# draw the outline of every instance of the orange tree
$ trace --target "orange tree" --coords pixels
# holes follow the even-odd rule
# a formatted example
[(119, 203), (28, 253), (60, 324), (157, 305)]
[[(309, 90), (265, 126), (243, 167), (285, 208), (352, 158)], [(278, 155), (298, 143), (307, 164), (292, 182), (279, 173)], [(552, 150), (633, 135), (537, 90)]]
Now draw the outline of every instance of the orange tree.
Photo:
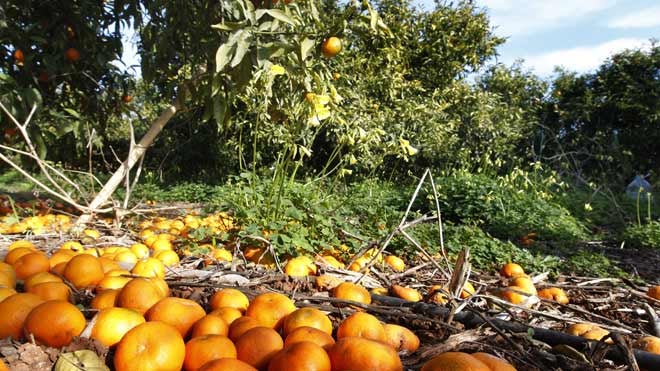
[[(311, 155), (310, 147), (319, 128), (334, 122), (333, 108), (341, 99), (332, 85), (332, 74), (328, 67), (329, 59), (321, 57), (320, 47), (325, 39), (355, 27), (375, 33), (388, 31), (367, 2), (346, 4), (330, 25), (322, 20), (323, 5), (316, 1), (283, 2), (276, 5), (271, 1), (258, 2), (257, 7), (248, 0), (201, 3), (185, 1), (119, 1), (80, 5), (49, 2), (10, 3), (2, 8), (6, 20), (2, 30), (10, 44), (4, 46), (3, 89), (6, 93), (3, 98), (20, 121), (34, 102), (46, 108), (33, 125), (36, 141), (50, 131), (56, 136), (73, 132), (72, 123), (83, 122), (87, 133), (103, 133), (107, 117), (113, 117), (112, 110), (125, 94), (113, 93), (124, 84), (122, 77), (108, 62), (116, 59), (121, 50), (120, 31), (122, 23), (132, 21), (140, 35), (139, 51), (144, 81), (152, 86), (152, 95), (166, 102), (172, 102), (149, 127), (123, 163), (89, 205), (89, 210), (95, 210), (105, 203), (172, 117), (176, 115), (202, 112), (201, 121), (213, 121), (236, 141), (241, 167), (255, 171), (265, 157), (276, 159), (281, 172), (293, 174), (304, 158)], [(68, 139), (79, 145), (85, 142), (81, 136), (69, 135)]]
[[(18, 120), (25, 119), (33, 104), (37, 104), (38, 110), (32, 124), (28, 128), (31, 137), (42, 156), (49, 150), (49, 159), (75, 165), (79, 155), (84, 153), (89, 134), (93, 129), (98, 143), (103, 139), (110, 120), (121, 110), (121, 98), (125, 89), (130, 85), (130, 78), (109, 62), (119, 59), (122, 51), (120, 27), (137, 14), (138, 4), (98, 1), (92, 2), (48, 1), (19, 1), (9, 0), (0, 5), (0, 90), (2, 102)], [(14, 135), (13, 125), (3, 113), (0, 118), (0, 129)], [(15, 146), (20, 146), (18, 138), (8, 138)]]

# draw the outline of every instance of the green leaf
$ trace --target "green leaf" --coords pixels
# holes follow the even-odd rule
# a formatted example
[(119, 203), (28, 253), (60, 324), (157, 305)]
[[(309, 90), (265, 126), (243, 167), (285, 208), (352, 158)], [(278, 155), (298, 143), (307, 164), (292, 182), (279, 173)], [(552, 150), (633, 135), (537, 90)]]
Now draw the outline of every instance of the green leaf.
[(80, 114), (76, 111), (70, 108), (64, 108), (64, 112), (65, 111), (70, 115), (77, 119), (80, 119)]
[(376, 31), (379, 15), (369, 6), (370, 20), (370, 26), (373, 31)]
[(296, 208), (294, 207), (289, 207), (286, 212), (286, 216), (296, 220), (302, 220), (304, 216), (302, 212)]
[(60, 124), (56, 126), (56, 132), (58, 137), (60, 137), (66, 134), (72, 132), (76, 127), (77, 129), (79, 121), (73, 121), (67, 120), (60, 123)]
[(257, 60), (259, 65), (262, 66), (264, 62), (271, 60), (271, 59), (283, 56), (286, 52), (287, 44), (279, 42), (274, 42), (261, 45), (257, 48)]
[(225, 43), (219, 47), (216, 53), (216, 72), (219, 72), (225, 69), (226, 66), (230, 63), (231, 57), (233, 54), (233, 50), (235, 46), (234, 44)]
[(242, 22), (225, 22), (216, 24), (211, 26), (211, 28), (220, 30), (224, 31), (228, 31), (232, 32), (241, 29), (245, 27), (246, 23), (245, 21), (240, 21)]
[(94, 352), (90, 350), (77, 350), (79, 351), (65, 353), (61, 353), (54, 367), (53, 371), (109, 371), (110, 369), (106, 366), (104, 361)]
[(222, 94), (218, 94), (214, 96), (213, 109), (213, 116), (217, 124), (220, 126), (224, 123), (227, 110), (227, 102), (223, 98)]
[(25, 99), (25, 101), (28, 107), (28, 109), (32, 109), (32, 106), (35, 105), (38, 107), (42, 105), (43, 101), (41, 94), (37, 89), (33, 88), (25, 88), (27, 89), (23, 89), (21, 96)]
[(280, 10), (278, 9), (266, 9), (265, 12), (275, 19), (293, 26), (295, 23), (293, 19), (291, 18), (286, 14)]
[(309, 56), (311, 51), (313, 51), (314, 48), (316, 43), (314, 39), (306, 38), (301, 42), (300, 47), (300, 53), (301, 61), (305, 61)]
[(249, 32), (243, 32), (237, 42), (236, 52), (231, 62), (230, 67), (232, 68), (238, 65), (242, 62), (244, 57), (248, 52), (250, 47), (251, 35)]

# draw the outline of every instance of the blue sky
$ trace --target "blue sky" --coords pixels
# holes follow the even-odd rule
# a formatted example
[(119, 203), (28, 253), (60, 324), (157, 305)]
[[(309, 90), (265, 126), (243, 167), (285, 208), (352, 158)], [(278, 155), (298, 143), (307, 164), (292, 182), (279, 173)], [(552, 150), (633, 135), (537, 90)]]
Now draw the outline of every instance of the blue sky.
[[(545, 77), (550, 75), (557, 64), (576, 72), (588, 72), (596, 68), (610, 55), (627, 48), (648, 47), (650, 38), (660, 39), (660, 0), (476, 0), (477, 4), (486, 8), (497, 35), (507, 37), (507, 41), (499, 50), (499, 61), (509, 65), (517, 59), (525, 59), (524, 65)], [(434, 2), (430, 0), (417, 0), (420, 5), (426, 9), (432, 9)]]
[[(555, 66), (560, 65), (570, 70), (581, 72), (587, 72), (596, 68), (609, 56), (624, 49), (648, 46), (651, 38), (660, 39), (660, 0), (476, 0), (477, 4), (487, 10), (496, 34), (507, 37), (507, 42), (499, 48), (498, 61), (509, 65), (518, 59), (525, 59), (524, 65), (543, 77), (550, 76)], [(129, 39), (130, 35), (126, 35), (124, 55), (122, 59), (129, 64), (136, 63), (136, 51)], [(433, 0), (414, 0), (422, 7), (428, 10), (433, 8), (434, 4)]]

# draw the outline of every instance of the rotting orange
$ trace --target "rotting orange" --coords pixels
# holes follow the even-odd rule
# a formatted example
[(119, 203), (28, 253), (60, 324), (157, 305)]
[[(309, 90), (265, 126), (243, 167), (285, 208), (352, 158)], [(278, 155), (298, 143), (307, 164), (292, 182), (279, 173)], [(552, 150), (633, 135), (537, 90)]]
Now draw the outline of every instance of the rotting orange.
[(258, 371), (257, 369), (242, 361), (237, 359), (229, 358), (222, 358), (208, 362), (198, 369), (198, 371)]
[(507, 361), (501, 358), (488, 353), (482, 352), (478, 352), (470, 354), (475, 358), (487, 365), (491, 371), (516, 371), (516, 368)]
[(220, 317), (212, 314), (208, 314), (203, 317), (193, 324), (191, 331), (190, 337), (193, 338), (204, 335), (209, 335), (213, 334), (218, 335), (228, 336), (229, 331), (229, 327), (225, 321)]
[(148, 257), (149, 257), (150, 252), (148, 247), (144, 244), (140, 243), (136, 243), (132, 245), (131, 245), (129, 249), (139, 258), (137, 259), (144, 259)]
[(11, 273), (15, 275), (15, 272), (13, 268), (10, 264), (4, 262), (0, 262), (0, 274), (7, 273)]
[(268, 365), (268, 371), (331, 371), (331, 364), (329, 356), (323, 348), (312, 342), (305, 341), (295, 343), (281, 350), (273, 356)]
[(71, 290), (69, 286), (62, 282), (43, 282), (31, 286), (26, 292), (34, 294), (46, 301), (54, 300), (71, 301)]
[(262, 247), (248, 246), (243, 251), (244, 256), (247, 260), (257, 264), (269, 265), (274, 263), (274, 259), (271, 253), (267, 251)]
[(145, 318), (138, 312), (130, 309), (113, 307), (111, 307), (100, 310), (96, 317), (91, 333), (91, 338), (99, 341), (107, 347), (111, 347), (118, 343), (127, 332), (133, 328), (145, 322)]
[(116, 261), (111, 259), (104, 256), (103, 256), (99, 258), (99, 262), (101, 263), (104, 274), (110, 271), (115, 270), (121, 269), (120, 264)]
[[(574, 323), (567, 329), (567, 333), (571, 335), (578, 336), (591, 340), (601, 340), (609, 335), (609, 331), (606, 330), (595, 324), (589, 323)], [(612, 343), (612, 339), (608, 339), (604, 342)]]
[(221, 261), (230, 262), (233, 260), (233, 256), (232, 252), (224, 248), (215, 248), (210, 251), (209, 255), (214, 259), (218, 261)]
[(470, 282), (466, 281), (460, 294), (460, 298), (462, 299), (466, 299), (475, 293), (476, 291), (474, 287)]
[(291, 299), (282, 294), (274, 292), (268, 292), (256, 296), (249, 305), (246, 311), (246, 316), (252, 317), (258, 320), (261, 325), (278, 330), (282, 325), (284, 318), (291, 313), (296, 310), (295, 305)]
[(169, 324), (176, 328), (181, 334), (184, 339), (188, 337), (195, 322), (207, 315), (202, 307), (193, 300), (175, 297), (165, 297), (156, 303), (146, 312), (145, 317), (148, 321), (161, 321)]
[(23, 328), (26, 318), (32, 309), (45, 301), (38, 296), (28, 293), (17, 293), (3, 300), (0, 304), (0, 313), (4, 313), (0, 318), (0, 338), (6, 338), (11, 336), (15, 340), (20, 340), (23, 336)]
[(8, 287), (0, 287), (0, 302), (7, 298), (8, 297), (13, 295), (17, 293), (15, 289)]
[(0, 360), (0, 371), (9, 371), (9, 369), (5, 362), (1, 359)]
[(21, 257), (28, 254), (33, 253), (36, 251), (32, 248), (26, 247), (18, 247), (8, 252), (6, 256), (5, 257), (4, 262), (8, 264), (13, 266), (16, 261)]
[(403, 272), (405, 269), (405, 262), (400, 258), (396, 256), (392, 255), (387, 255), (384, 260), (387, 265), (388, 266), (393, 270), (397, 272)]
[(421, 371), (442, 371), (459, 370), (482, 371), (491, 371), (491, 368), (486, 364), (474, 357), (470, 354), (461, 352), (445, 352), (429, 360), (422, 366)]
[(534, 284), (532, 280), (529, 276), (523, 275), (525, 276), (517, 276), (512, 278), (509, 283), (509, 286), (513, 286), (521, 288), (524, 292), (532, 294), (536, 294), (537, 292)]
[(211, 297), (209, 301), (209, 305), (213, 310), (217, 309), (221, 307), (232, 307), (238, 309), (242, 314), (246, 311), (249, 305), (249, 300), (247, 296), (242, 292), (236, 289), (230, 288), (225, 288), (227, 289), (222, 289), (214, 293)]
[(238, 309), (231, 307), (220, 307), (215, 309), (208, 313), (208, 314), (212, 315), (217, 316), (223, 319), (227, 324), (229, 326), (238, 318), (242, 317), (242, 313)]
[(236, 342), (244, 333), (253, 328), (261, 326), (258, 320), (252, 317), (245, 316), (236, 319), (229, 327), (229, 336), (232, 341)]
[(634, 344), (635, 348), (636, 348), (652, 353), (656, 354), (660, 354), (660, 338), (653, 336), (644, 336), (636, 341)]
[(338, 339), (346, 337), (360, 337), (378, 341), (385, 342), (386, 336), (383, 326), (379, 320), (374, 316), (370, 314), (362, 312), (356, 312), (351, 315), (342, 321), (337, 329), (336, 338)]
[(67, 301), (57, 300), (52, 300), (40, 304), (31, 310), (25, 320), (24, 329), (26, 336), (33, 336), (37, 342), (55, 348), (59, 348), (70, 344), (74, 337), (80, 335), (86, 326), (86, 321), (84, 316), (80, 310), (74, 305)]
[(109, 277), (124, 276), (131, 276), (131, 275), (130, 271), (123, 269), (114, 269), (116, 270), (111, 270), (105, 273), (105, 277)]
[(237, 358), (249, 364), (258, 369), (265, 369), (274, 355), (283, 348), (283, 341), (280, 335), (273, 328), (260, 326), (251, 329), (247, 331), (236, 340), (235, 343), (237, 354)]
[(63, 273), (64, 278), (73, 284), (77, 288), (85, 288), (94, 286), (100, 282), (104, 276), (103, 268), (101, 263), (98, 258), (87, 254), (81, 254), (73, 257), (67, 264)]
[(180, 259), (176, 252), (172, 250), (162, 250), (164, 251), (159, 251), (153, 256), (157, 259), (162, 262), (165, 267), (172, 267), (177, 265), (180, 261)]
[(316, 266), (312, 260), (312, 259), (306, 256), (299, 256), (288, 260), (284, 268), (284, 274), (295, 277), (303, 277), (311, 275), (315, 275), (317, 271)]
[(117, 297), (121, 289), (106, 289), (96, 293), (95, 297), (91, 301), (90, 307), (94, 309), (100, 310), (108, 308), (115, 307), (116, 305)]
[(316, 328), (304, 326), (297, 328), (288, 334), (284, 340), (284, 348), (292, 344), (302, 341), (310, 341), (318, 345), (327, 350), (331, 346), (335, 344), (335, 341), (330, 334), (327, 333)]
[(112, 289), (120, 289), (122, 288), (133, 279), (131, 277), (121, 276), (108, 276), (106, 275), (96, 286), (95, 290), (97, 293), (105, 290)]
[(51, 273), (47, 272), (40, 272), (27, 277), (24, 281), (23, 287), (26, 292), (33, 286), (40, 283), (49, 282), (64, 282), (61, 278)]
[(348, 270), (354, 271), (355, 272), (359, 272), (363, 270), (369, 263), (371, 259), (365, 256), (356, 259), (353, 263), (349, 265)]
[(146, 313), (148, 309), (166, 296), (158, 285), (156, 279), (139, 277), (133, 279), (124, 286), (119, 292), (116, 299), (116, 305), (122, 307), (136, 310), (142, 314)]
[(84, 251), (84, 247), (81, 243), (77, 241), (69, 240), (60, 245), (59, 250), (60, 251), (66, 250), (70, 250), (77, 253), (82, 252)]
[(51, 269), (57, 265), (57, 264), (70, 261), (72, 257), (76, 255), (75, 251), (69, 250), (61, 250), (52, 254), (49, 260), (50, 265)]
[(555, 287), (543, 289), (538, 292), (538, 296), (544, 299), (556, 301), (557, 303), (564, 304), (569, 304), (569, 299), (565, 292), (561, 288)]
[(136, 265), (138, 261), (138, 257), (130, 250), (126, 249), (127, 250), (118, 251), (112, 254), (113, 256), (113, 260), (118, 264), (119, 268), (124, 269), (133, 269)]
[(394, 324), (384, 324), (383, 326), (385, 333), (385, 342), (398, 351), (402, 351), (403, 350), (413, 354), (420, 346), (420, 341), (415, 333), (406, 327)]
[(317, 276), (315, 280), (315, 284), (318, 290), (324, 291), (333, 289), (345, 281), (340, 278), (333, 276), (323, 274), (318, 276)]
[(648, 288), (647, 293), (648, 296), (657, 300), (660, 300), (660, 285), (655, 285), (657, 286), (652, 286)]
[(66, 262), (61, 262), (54, 266), (50, 269), (50, 272), (58, 276), (63, 277), (64, 271), (68, 263)]
[[(172, 250), (173, 248), (172, 242), (170, 240), (163, 238), (158, 238), (157, 235), (153, 241), (145, 241), (145, 244), (149, 246), (154, 252)], [(151, 242), (150, 244), (148, 243)]]
[(285, 317), (282, 328), (283, 337), (285, 337), (298, 327), (314, 327), (331, 335), (333, 330), (332, 323), (326, 314), (315, 308), (309, 307), (305, 307), (296, 310)]
[(507, 263), (501, 268), (500, 272), (501, 276), (508, 278), (514, 278), (512, 277), (522, 276), (526, 275), (523, 268), (518, 264), (514, 263)]
[(12, 242), (7, 248), (8, 251), (11, 251), (17, 248), (22, 248), (20, 247), (26, 248), (33, 249), (31, 250), (36, 250), (36, 246), (30, 241), (26, 240), (19, 240)]
[(146, 258), (148, 259), (141, 260), (137, 262), (131, 271), (135, 275), (145, 277), (156, 277), (161, 278), (165, 277), (165, 273), (166, 269), (164, 264), (159, 260), (155, 258)]
[(338, 298), (345, 300), (349, 300), (365, 304), (371, 304), (371, 297), (368, 291), (361, 285), (350, 282), (343, 282), (332, 289), (332, 296)]
[(184, 370), (189, 371), (196, 371), (210, 361), (223, 358), (237, 358), (237, 350), (233, 342), (225, 336), (220, 335), (209, 334), (193, 338), (186, 343), (186, 353), (183, 366)]
[(322, 264), (326, 264), (334, 268), (339, 269), (345, 269), (345, 264), (337, 259), (337, 258), (331, 255), (317, 255), (316, 260), (316, 261), (321, 263)]
[(501, 292), (500, 296), (504, 299), (514, 304), (524, 304), (529, 302), (529, 297), (537, 294), (536, 289), (531, 279), (527, 276), (516, 276), (511, 279), (508, 287)]
[(384, 343), (359, 337), (345, 337), (337, 340), (336, 344), (328, 349), (328, 354), (331, 361), (333, 371), (367, 370), (390, 371), (402, 371), (403, 367), (399, 356), (395, 349)]
[(14, 288), (16, 285), (16, 275), (13, 267), (8, 264), (0, 262), (0, 286)]
[(134, 327), (125, 334), (117, 344), (114, 360), (115, 371), (151, 370), (168, 371), (180, 371), (183, 365), (186, 349), (183, 339), (179, 331), (172, 326), (159, 321), (141, 323)]
[(413, 288), (406, 287), (399, 285), (392, 285), (390, 288), (390, 292), (392, 295), (408, 301), (415, 302), (422, 300), (422, 296), (420, 292)]
[(150, 281), (153, 282), (163, 296), (164, 297), (169, 296), (170, 291), (169, 287), (167, 283), (164, 279), (155, 277), (153, 278), (149, 278)]
[(15, 274), (12, 270), (11, 274), (10, 272), (0, 272), (0, 287), (11, 288), (13, 288), (12, 289), (16, 287), (16, 279)]
[(50, 270), (50, 266), (48, 258), (44, 253), (40, 252), (32, 252), (22, 256), (14, 262), (13, 267), (16, 274), (16, 279), (23, 280), (34, 274), (42, 272), (47, 272)]

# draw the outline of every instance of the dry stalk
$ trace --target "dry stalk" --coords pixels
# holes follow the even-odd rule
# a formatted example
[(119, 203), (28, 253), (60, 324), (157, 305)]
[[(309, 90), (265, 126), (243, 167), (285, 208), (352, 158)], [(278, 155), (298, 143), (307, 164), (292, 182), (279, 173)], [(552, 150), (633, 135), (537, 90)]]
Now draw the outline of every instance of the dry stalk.
[[(444, 247), (441, 217), (439, 206), (439, 200), (432, 177), (430, 170), (427, 168), (420, 180), (409, 202), (405, 212), (398, 226), (391, 232), (387, 236), (376, 253), (371, 258), (365, 266), (361, 268), (362, 275), (355, 283), (359, 283), (366, 275), (375, 262), (378, 256), (382, 254), (396, 235), (400, 234), (412, 244), (448, 279), (450, 275), (451, 268)], [(405, 229), (422, 222), (430, 221), (431, 220), (438, 220), (441, 254), (447, 266), (448, 271), (444, 270), (433, 258), (413, 237), (406, 233)], [(428, 175), (434, 192), (434, 196), (436, 203), (436, 210), (437, 216), (431, 216), (425, 215), (411, 222), (407, 222), (412, 206), (418, 195)], [(349, 261), (349, 265), (366, 253), (367, 249), (363, 249)]]

